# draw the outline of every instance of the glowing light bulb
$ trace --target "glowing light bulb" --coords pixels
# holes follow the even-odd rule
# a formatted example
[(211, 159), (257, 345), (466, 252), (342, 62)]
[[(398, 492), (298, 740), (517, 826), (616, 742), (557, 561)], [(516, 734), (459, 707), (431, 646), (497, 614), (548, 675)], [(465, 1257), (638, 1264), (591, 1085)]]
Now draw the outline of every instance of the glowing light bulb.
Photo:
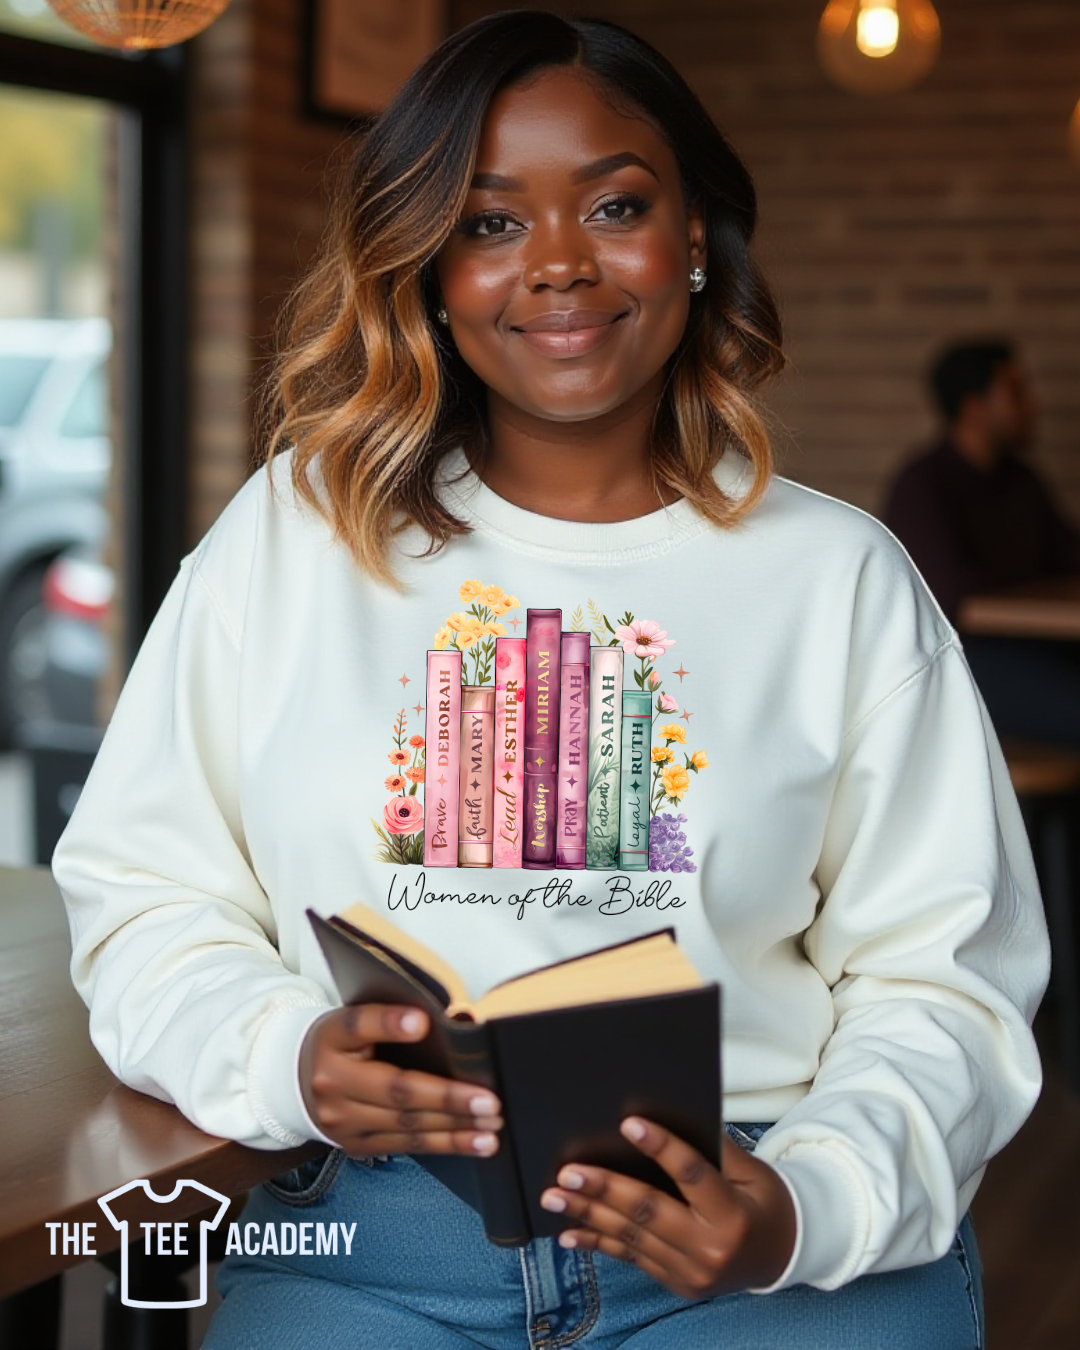
[(895, 51), (899, 40), (899, 19), (894, 5), (878, 4), (863, 4), (857, 15), (856, 42), (860, 52), (871, 58), (881, 58), (889, 55)]
[(820, 64), (832, 80), (847, 91), (865, 94), (897, 93), (914, 85), (926, 76), (935, 63), (940, 49), (940, 22), (931, 0), (830, 0), (819, 22), (817, 47)]

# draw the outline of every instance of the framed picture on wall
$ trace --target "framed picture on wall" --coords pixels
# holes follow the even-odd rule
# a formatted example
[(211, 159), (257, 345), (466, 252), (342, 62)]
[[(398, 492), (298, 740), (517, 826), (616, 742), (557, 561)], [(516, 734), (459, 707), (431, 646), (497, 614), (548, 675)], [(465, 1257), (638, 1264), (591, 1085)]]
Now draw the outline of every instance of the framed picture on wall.
[(447, 0), (305, 0), (306, 33), (305, 90), (308, 114), (345, 121), (368, 117), (382, 111), (416, 65), (441, 41), (448, 31)]

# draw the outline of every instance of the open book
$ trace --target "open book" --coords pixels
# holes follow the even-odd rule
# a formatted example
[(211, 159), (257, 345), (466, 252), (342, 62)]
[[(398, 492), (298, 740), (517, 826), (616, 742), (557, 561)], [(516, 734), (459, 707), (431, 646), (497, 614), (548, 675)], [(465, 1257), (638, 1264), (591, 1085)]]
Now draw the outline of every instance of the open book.
[(472, 999), (458, 973), (436, 953), (364, 905), (356, 905), (329, 920), (307, 911), (344, 1003), (395, 1003), (423, 1008), (431, 1018), (431, 1033), (419, 1044), (384, 1043), (377, 1053), (386, 1061), (490, 1088), (502, 1099), (504, 1123), (496, 1156), (420, 1155), (416, 1160), (481, 1214), (489, 1239), (501, 1245), (520, 1245), (537, 1236), (554, 1236), (568, 1221), (539, 1207), (540, 1196), (566, 1162), (590, 1163), (635, 1176), (675, 1195), (678, 1191), (666, 1173), (623, 1138), (617, 1126), (627, 1115), (638, 1114), (665, 1125), (718, 1165), (720, 1140), (720, 989), (705, 983), (667, 929), (529, 972)]

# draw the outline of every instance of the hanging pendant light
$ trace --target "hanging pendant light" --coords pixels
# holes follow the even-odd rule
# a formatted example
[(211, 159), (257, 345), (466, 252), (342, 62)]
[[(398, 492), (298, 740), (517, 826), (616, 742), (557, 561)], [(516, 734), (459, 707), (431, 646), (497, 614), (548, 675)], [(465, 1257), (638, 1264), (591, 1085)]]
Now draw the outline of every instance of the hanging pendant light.
[(817, 48), (819, 60), (827, 75), (843, 89), (860, 94), (886, 94), (908, 89), (925, 77), (936, 61), (940, 46), (940, 22), (931, 0), (830, 0), (819, 22)]
[(129, 50), (141, 50), (168, 46), (187, 40), (207, 28), (227, 7), (229, 0), (47, 0), (60, 19), (98, 44)]

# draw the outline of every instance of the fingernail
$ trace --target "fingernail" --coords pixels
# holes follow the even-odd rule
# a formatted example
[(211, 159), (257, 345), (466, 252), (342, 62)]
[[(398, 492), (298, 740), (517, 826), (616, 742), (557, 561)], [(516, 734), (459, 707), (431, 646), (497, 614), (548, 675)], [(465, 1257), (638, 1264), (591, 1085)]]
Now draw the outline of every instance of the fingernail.
[(558, 1177), (559, 1183), (563, 1188), (574, 1190), (581, 1189), (585, 1183), (585, 1179), (583, 1175), (573, 1170), (564, 1170)]
[(470, 1113), (476, 1116), (493, 1116), (498, 1114), (499, 1104), (495, 1098), (484, 1095), (478, 1095), (471, 1099), (469, 1103)]
[(424, 1019), (422, 1013), (415, 1011), (411, 1011), (402, 1015), (400, 1022), (400, 1028), (408, 1034), (417, 1034), (424, 1028)]
[(567, 1207), (567, 1201), (555, 1192), (545, 1192), (541, 1198), (541, 1204), (543, 1208), (549, 1211), (560, 1213), (565, 1211)]
[(574, 1248), (578, 1245), (577, 1240), (572, 1233), (562, 1233), (558, 1239), (559, 1245), (564, 1248)]
[(487, 1133), (474, 1136), (472, 1143), (474, 1150), (479, 1153), (486, 1155), (493, 1154), (497, 1148), (497, 1140), (495, 1135)]
[(635, 1142), (640, 1142), (647, 1136), (647, 1128), (641, 1121), (633, 1118), (629, 1118), (622, 1123), (621, 1129), (624, 1135)]

